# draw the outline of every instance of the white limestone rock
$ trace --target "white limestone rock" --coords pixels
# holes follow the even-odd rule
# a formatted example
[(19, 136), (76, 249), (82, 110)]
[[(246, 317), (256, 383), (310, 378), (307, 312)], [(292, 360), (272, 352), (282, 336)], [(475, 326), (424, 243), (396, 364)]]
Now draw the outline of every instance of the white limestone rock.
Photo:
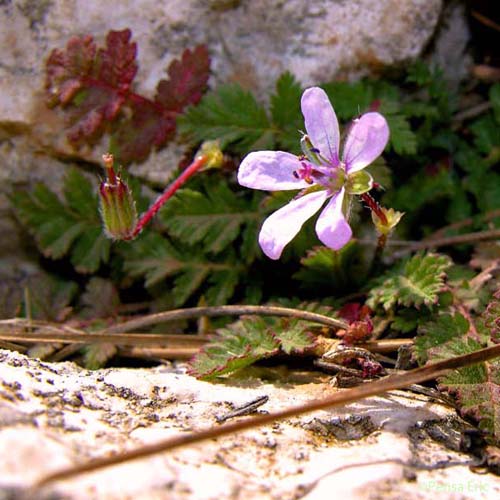
[[(210, 383), (199, 381), (185, 374), (181, 365), (141, 369), (114, 368), (90, 372), (68, 362), (56, 364), (41, 362), (10, 351), (0, 352), (0, 499), (43, 498), (72, 500), (105, 498), (110, 500), (141, 499), (220, 499), (247, 498), (280, 499), (367, 498), (449, 499), (450, 492), (460, 494), (457, 498), (492, 499), (500, 496), (500, 486), (494, 476), (476, 475), (466, 466), (472, 458), (456, 450), (463, 423), (450, 408), (413, 393), (396, 391), (343, 407), (285, 420), (272, 425), (112, 467), (27, 493), (26, 488), (45, 475), (62, 467), (83, 462), (93, 457), (105, 456), (194, 430), (218, 425), (217, 418), (264, 394), (270, 398), (258, 411), (273, 411), (308, 401), (338, 390), (331, 386), (327, 375), (278, 371), (273, 381), (250, 377)], [(430, 439), (426, 428), (438, 425), (449, 432), (448, 446)], [(404, 465), (448, 464), (453, 461), (463, 465), (425, 470)]]

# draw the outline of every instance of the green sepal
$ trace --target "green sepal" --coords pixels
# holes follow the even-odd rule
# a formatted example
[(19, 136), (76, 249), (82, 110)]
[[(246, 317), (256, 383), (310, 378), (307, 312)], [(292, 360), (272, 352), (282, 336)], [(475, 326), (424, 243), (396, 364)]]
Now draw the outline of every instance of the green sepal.
[(345, 184), (345, 189), (348, 194), (359, 195), (363, 194), (371, 190), (373, 186), (373, 178), (367, 171), (361, 170), (348, 175), (347, 180)]

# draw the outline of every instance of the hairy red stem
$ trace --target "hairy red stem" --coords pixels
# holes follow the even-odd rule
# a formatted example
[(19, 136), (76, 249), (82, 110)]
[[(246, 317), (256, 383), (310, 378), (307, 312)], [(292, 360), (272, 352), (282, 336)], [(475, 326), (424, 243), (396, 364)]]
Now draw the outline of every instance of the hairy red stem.
[(365, 193), (361, 195), (360, 195), (362, 200), (363, 200), (370, 209), (374, 212), (384, 225), (388, 224), (387, 218), (381, 207), (377, 202), (370, 194), (366, 193)]
[(207, 160), (206, 156), (201, 155), (196, 158), (179, 176), (176, 180), (169, 185), (166, 189), (140, 218), (134, 230), (128, 239), (134, 239), (156, 214), (159, 210), (175, 193), (186, 181), (203, 167)]

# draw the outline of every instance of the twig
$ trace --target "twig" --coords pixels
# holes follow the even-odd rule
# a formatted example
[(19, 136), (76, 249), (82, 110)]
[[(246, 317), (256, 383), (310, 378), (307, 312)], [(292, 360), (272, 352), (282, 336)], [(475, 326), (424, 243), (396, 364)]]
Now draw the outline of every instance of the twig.
[[(40, 330), (28, 332), (18, 330), (23, 327), (26, 320), (22, 319), (15, 320), (1, 320), (0, 325), (4, 327), (0, 332), (0, 339), (12, 341), (13, 340), (28, 343), (48, 343), (52, 342), (74, 344), (86, 344), (109, 343), (125, 346), (135, 346), (142, 347), (147, 346), (156, 347), (155, 349), (147, 348), (151, 352), (155, 351), (164, 358), (168, 353), (181, 353), (182, 357), (189, 352), (195, 353), (211, 339), (206, 335), (158, 333), (154, 334), (142, 333), (113, 333), (101, 332), (88, 333), (78, 330), (68, 331), (56, 327), (48, 328), (47, 324), (39, 325)], [(375, 352), (393, 352), (403, 345), (412, 345), (412, 339), (384, 339), (367, 341), (356, 346)], [(30, 321), (30, 326), (35, 325)]]
[(253, 315), (291, 317), (321, 324), (336, 328), (346, 329), (348, 325), (345, 321), (320, 314), (297, 309), (274, 306), (248, 305), (224, 305), (226, 306), (203, 307), (199, 307), (171, 310), (145, 316), (122, 323), (118, 324), (113, 327), (103, 329), (95, 333), (110, 333), (125, 332), (146, 326), (162, 322), (173, 321), (184, 319), (192, 319), (204, 316), (210, 317), (227, 316)]
[(500, 25), (495, 22), (486, 16), (482, 14), (476, 10), (471, 10), (471, 13), (472, 17), (476, 18), (479, 22), (488, 27), (500, 32)]
[(190, 346), (170, 347), (150, 347), (146, 348), (135, 346), (137, 347), (120, 347), (118, 351), (120, 356), (149, 360), (189, 360), (196, 354), (199, 352), (201, 346), (197, 347), (196, 346), (188, 347)]
[(403, 249), (396, 252), (392, 255), (392, 259), (397, 259), (408, 253), (423, 249), (457, 245), (460, 244), (467, 244), (500, 239), (500, 229), (494, 229), (492, 230), (487, 230), (440, 238), (439, 239), (427, 240), (416, 242), (411, 242)]
[(426, 237), (424, 241), (436, 239), (443, 237), (447, 230), (456, 230), (474, 224), (478, 218), (484, 221), (489, 221), (496, 218), (500, 218), (500, 209), (496, 209), (479, 215), (478, 217), (470, 217), (454, 223), (450, 224), (439, 229), (427, 237)]
[(159, 453), (173, 450), (178, 448), (264, 425), (288, 418), (305, 414), (310, 412), (347, 404), (358, 400), (440, 377), (446, 374), (451, 370), (490, 360), (500, 356), (500, 344), (471, 353), (456, 357), (415, 369), (401, 375), (395, 375), (359, 386), (352, 389), (336, 393), (330, 396), (298, 406), (290, 407), (280, 411), (216, 427), (212, 427), (192, 433), (184, 433), (178, 436), (140, 447), (109, 457), (104, 457), (90, 460), (86, 463), (59, 470), (44, 477), (35, 483), (33, 487), (41, 487), (57, 481), (69, 479), (85, 473)]

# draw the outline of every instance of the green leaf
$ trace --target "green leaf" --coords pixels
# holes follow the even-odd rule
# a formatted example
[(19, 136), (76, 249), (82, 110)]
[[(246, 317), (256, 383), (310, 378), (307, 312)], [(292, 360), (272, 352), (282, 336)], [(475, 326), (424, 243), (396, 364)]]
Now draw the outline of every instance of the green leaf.
[(457, 188), (454, 179), (447, 170), (440, 168), (436, 173), (430, 174), (422, 171), (412, 177), (402, 186), (390, 196), (390, 203), (395, 209), (406, 212), (410, 214), (421, 208), (442, 198), (451, 198)]
[(268, 325), (264, 319), (259, 317), (243, 318), (239, 321), (217, 331), (217, 336), (195, 356), (191, 363), (190, 373), (198, 378), (207, 379), (233, 372), (244, 367), (252, 364), (256, 361), (275, 354), (279, 351), (279, 340), (268, 330)]
[(102, 262), (108, 262), (111, 242), (104, 237), (98, 213), (98, 202), (90, 181), (83, 175), (75, 169), (69, 169), (64, 180), (64, 191), (65, 199), (64, 203), (51, 191), (44, 184), (38, 183), (31, 192), (16, 190), (10, 197), (17, 216), (33, 236), (42, 253), (47, 257), (58, 259), (68, 254), (76, 270), (81, 273), (91, 273), (96, 271)]
[(423, 305), (430, 307), (438, 301), (438, 294), (443, 290), (446, 271), (452, 264), (451, 259), (443, 255), (430, 253), (426, 254), (417, 254), (396, 268), (387, 272), (383, 276), (372, 281), (372, 287), (368, 295), (367, 305), (373, 309), (380, 305), (387, 311), (398, 305), (411, 306), (418, 308)]
[(232, 254), (227, 254), (216, 260), (209, 260), (202, 252), (171, 243), (170, 241), (156, 233), (147, 233), (135, 241), (133, 245), (121, 248), (125, 258), (124, 270), (133, 277), (144, 277), (146, 287), (151, 287), (156, 284), (169, 281), (172, 285), (171, 290), (175, 306), (182, 306), (200, 287), (205, 287), (207, 302), (214, 305), (226, 302), (232, 296), (237, 281), (242, 275), (242, 269)]
[(273, 146), (274, 142), (272, 130), (264, 108), (258, 104), (253, 95), (234, 84), (227, 84), (219, 87), (214, 91), (205, 95), (197, 106), (189, 108), (184, 115), (178, 118), (178, 130), (193, 142), (199, 142), (212, 139), (220, 139), (222, 149), (230, 145), (235, 152), (246, 153), (252, 150), (264, 149)]
[(500, 343), (500, 289), (494, 294), (494, 296), (490, 303), (489, 303), (481, 317), (481, 325), (484, 331), (485, 335), (489, 337), (493, 343)]
[(500, 83), (496, 83), (490, 87), (489, 94), (490, 101), (492, 105), (495, 118), (496, 122), (500, 125)]
[(277, 79), (275, 93), (270, 97), (271, 105), (271, 115), (273, 124), (277, 129), (276, 138), (281, 148), (289, 152), (299, 153), (299, 138), (299, 130), (303, 129), (303, 119), (300, 107), (300, 103), (302, 92), (302, 88), (291, 73), (285, 72)]
[(379, 111), (386, 119), (389, 126), (390, 133), (389, 142), (389, 147), (393, 149), (396, 154), (403, 155), (412, 155), (416, 153), (417, 149), (417, 136), (411, 129), (408, 119), (401, 113), (399, 103), (395, 101), (386, 99), (382, 101)]
[(454, 314), (443, 314), (420, 325), (418, 329), (418, 335), (414, 340), (416, 358), (419, 364), (424, 364), (428, 359), (428, 350), (434, 348), (443, 344), (454, 338), (465, 336), (469, 330), (469, 322), (465, 317), (458, 313)]
[(411, 332), (417, 329), (418, 325), (419, 325), (423, 319), (424, 321), (429, 318), (425, 311), (409, 308), (398, 311), (391, 324), (391, 328), (404, 334)]
[[(236, 371), (257, 361), (274, 355), (281, 351), (287, 354), (300, 353), (314, 346), (316, 337), (310, 332), (311, 323), (293, 318), (277, 318), (243, 317), (238, 321), (216, 331), (217, 335), (192, 360), (190, 372), (197, 377), (207, 379)], [(326, 314), (331, 313), (331, 308), (314, 303), (300, 304), (299, 307), (305, 310)]]
[[(178, 239), (183, 243), (190, 245), (202, 244), (205, 251), (215, 255), (220, 253), (233, 243), (240, 236), (247, 238), (245, 234), (250, 230), (255, 240), (255, 224), (260, 223), (262, 216), (259, 212), (259, 204), (262, 199), (262, 193), (254, 192), (252, 198), (249, 202), (238, 193), (233, 192), (225, 181), (219, 177), (213, 177), (204, 180), (201, 189), (197, 191), (185, 189), (179, 191), (160, 212), (160, 216), (170, 234)], [(250, 252), (246, 252), (245, 257), (249, 257)]]
[[(487, 155), (490, 155), (494, 149), (500, 149), (500, 129), (499, 125), (494, 118), (492, 114), (489, 114), (477, 120), (470, 126), (470, 130), (473, 132), (475, 145), (479, 151)], [(497, 156), (494, 158), (498, 160)]]
[(96, 370), (101, 368), (105, 366), (106, 362), (110, 359), (116, 354), (117, 350), (116, 346), (114, 344), (106, 343), (97, 343), (99, 344), (94, 344), (83, 347), (83, 363), (85, 367), (90, 370)]
[(363, 271), (360, 267), (359, 256), (359, 248), (352, 242), (337, 251), (321, 246), (315, 247), (307, 252), (306, 256), (301, 259), (301, 269), (293, 275), (293, 278), (301, 283), (304, 288), (316, 291), (320, 290), (326, 293), (332, 293), (337, 290), (345, 291), (355, 286), (357, 282), (362, 280), (363, 276)]
[[(450, 374), (438, 379), (440, 388), (449, 392), (456, 397), (461, 415), (472, 418), (479, 422), (479, 428), (492, 436), (497, 443), (500, 439), (500, 359), (484, 362), (452, 371)], [(473, 352), (482, 349), (484, 345), (469, 337), (457, 337), (429, 352), (432, 360), (436, 361)]]
[(322, 86), (329, 98), (339, 119), (344, 121), (352, 119), (363, 112), (367, 111), (374, 98), (374, 92), (372, 87), (366, 80), (353, 83), (343, 82), (336, 82), (328, 83)]
[(82, 316), (87, 319), (106, 318), (116, 316), (120, 302), (118, 291), (115, 285), (109, 280), (98, 277), (92, 277), (87, 284), (85, 290), (80, 299), (82, 310)]
[(72, 281), (67, 281), (53, 275), (48, 274), (44, 272), (40, 272), (29, 277), (25, 287), (25, 298), (22, 314), (26, 317), (30, 317), (34, 319), (52, 321), (60, 321), (66, 317), (68, 308), (78, 291), (78, 285)]

